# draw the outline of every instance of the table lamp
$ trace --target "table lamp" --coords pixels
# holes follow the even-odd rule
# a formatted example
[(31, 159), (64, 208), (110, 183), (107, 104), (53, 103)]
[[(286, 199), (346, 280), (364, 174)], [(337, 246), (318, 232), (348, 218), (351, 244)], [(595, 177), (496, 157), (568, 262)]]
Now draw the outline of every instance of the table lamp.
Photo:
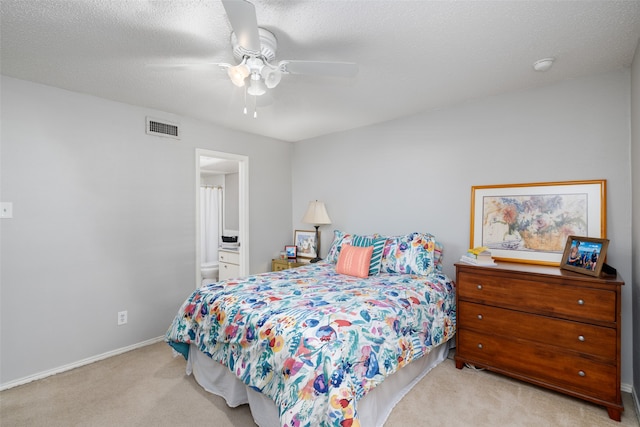
[(319, 236), (319, 226), (325, 224), (331, 224), (331, 221), (329, 217), (324, 203), (316, 200), (310, 202), (306, 212), (302, 220), (303, 223), (312, 224), (314, 225), (316, 234), (316, 248), (315, 246), (316, 257), (310, 260), (311, 263), (315, 263), (321, 260), (319, 256), (320, 243)]

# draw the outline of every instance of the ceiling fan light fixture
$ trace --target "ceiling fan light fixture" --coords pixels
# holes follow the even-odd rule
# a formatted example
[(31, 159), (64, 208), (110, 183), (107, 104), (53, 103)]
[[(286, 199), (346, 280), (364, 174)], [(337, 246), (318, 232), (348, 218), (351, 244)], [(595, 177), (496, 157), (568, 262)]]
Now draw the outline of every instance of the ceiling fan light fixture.
[(269, 90), (279, 85), (283, 74), (299, 74), (322, 75), (341, 77), (354, 77), (358, 71), (357, 64), (348, 62), (292, 60), (282, 60), (275, 63), (278, 42), (275, 36), (271, 31), (258, 26), (255, 5), (249, 0), (221, 0), (231, 27), (231, 41), (234, 57), (242, 62), (241, 66), (228, 66), (228, 74), (235, 85), (244, 87), (245, 101), (244, 113), (247, 114), (247, 94), (253, 96), (254, 106), (254, 118), (257, 118), (257, 99)]
[(266, 66), (262, 69), (261, 73), (264, 80), (265, 86), (270, 89), (275, 88), (280, 82), (282, 78), (282, 74), (279, 69), (275, 68), (270, 68)]
[(255, 96), (260, 96), (266, 93), (265, 84), (262, 82), (260, 74), (256, 73), (252, 73), (251, 78), (250, 85), (248, 89), (248, 94)]
[(234, 85), (241, 87), (245, 84), (244, 80), (250, 75), (249, 70), (244, 61), (241, 64), (234, 66), (229, 67), (227, 71), (229, 77)]

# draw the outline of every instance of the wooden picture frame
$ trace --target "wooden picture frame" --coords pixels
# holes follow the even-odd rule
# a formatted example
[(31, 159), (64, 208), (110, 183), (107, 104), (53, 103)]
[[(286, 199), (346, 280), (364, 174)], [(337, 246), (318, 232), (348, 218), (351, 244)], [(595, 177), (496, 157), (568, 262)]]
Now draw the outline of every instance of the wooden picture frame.
[(560, 266), (563, 269), (598, 277), (600, 276), (605, 262), (609, 241), (608, 239), (603, 239), (580, 236), (568, 236)]
[(295, 230), (294, 235), (294, 243), (297, 248), (298, 258), (307, 258), (311, 259), (316, 258), (317, 254), (316, 253), (317, 244), (316, 239), (316, 230)]
[(286, 258), (290, 260), (295, 260), (297, 257), (297, 247), (294, 245), (286, 245), (285, 248)]
[(593, 238), (606, 238), (606, 180), (589, 180), (583, 181), (549, 182), (523, 184), (472, 186), (471, 205), (470, 247), (487, 246), (495, 259), (499, 260), (548, 265), (560, 265), (568, 235), (582, 235)]

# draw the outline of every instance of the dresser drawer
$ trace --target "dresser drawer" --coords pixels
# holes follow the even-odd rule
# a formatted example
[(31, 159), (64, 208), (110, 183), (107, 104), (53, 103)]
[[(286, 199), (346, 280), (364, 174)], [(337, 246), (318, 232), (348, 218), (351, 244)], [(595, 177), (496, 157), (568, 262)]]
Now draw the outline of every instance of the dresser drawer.
[(281, 271), (305, 265), (304, 263), (295, 260), (285, 259), (272, 259), (272, 266), (271, 271)]
[(223, 262), (233, 264), (239, 264), (239, 252), (235, 251), (225, 251), (221, 250), (217, 253), (219, 253), (219, 262)]
[(460, 356), (471, 363), (476, 362), (498, 372), (509, 374), (521, 379), (529, 380), (537, 384), (559, 388), (577, 393), (584, 393), (594, 398), (615, 402), (618, 398), (616, 364), (606, 364), (565, 352), (556, 347), (535, 343), (528, 341), (488, 335), (464, 329), (456, 332), (460, 334), (457, 350)]
[(474, 330), (479, 332), (527, 340), (545, 344), (557, 346), (573, 351), (591, 355), (610, 361), (616, 360), (616, 329), (543, 316), (464, 301), (460, 301), (457, 307), (458, 322), (461, 328)]
[(460, 271), (458, 275), (457, 292), (460, 299), (469, 300), (485, 304), (556, 316), (604, 322), (616, 322), (616, 289), (609, 290), (585, 287), (581, 287), (555, 283), (486, 274), (480, 274), (464, 271)]
[(272, 262), (272, 271), (283, 271), (289, 269), (289, 268), (288, 264)]

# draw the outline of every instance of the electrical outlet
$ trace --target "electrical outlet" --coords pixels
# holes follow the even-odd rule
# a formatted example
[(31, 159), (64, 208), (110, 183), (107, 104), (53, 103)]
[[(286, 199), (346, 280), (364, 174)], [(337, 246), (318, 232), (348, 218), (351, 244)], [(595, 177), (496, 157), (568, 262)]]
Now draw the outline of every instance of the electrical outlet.
[(13, 203), (11, 202), (4, 202), (0, 203), (0, 218), (13, 218)]
[(122, 325), (126, 324), (128, 320), (127, 319), (128, 315), (127, 311), (120, 311), (122, 312), (118, 312), (117, 323), (118, 325)]

